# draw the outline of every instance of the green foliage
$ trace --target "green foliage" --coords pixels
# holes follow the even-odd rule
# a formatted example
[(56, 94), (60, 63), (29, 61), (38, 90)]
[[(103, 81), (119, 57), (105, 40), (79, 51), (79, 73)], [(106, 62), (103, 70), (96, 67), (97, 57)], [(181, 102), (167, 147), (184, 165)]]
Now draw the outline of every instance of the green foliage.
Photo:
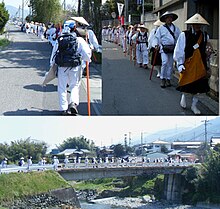
[(43, 172), (19, 173), (1, 174), (0, 177), (0, 202), (6, 201), (10, 201), (19, 197), (47, 192), (50, 190), (61, 188), (66, 188), (71, 186), (61, 177), (60, 177), (58, 173), (54, 171), (45, 171)]
[(5, 7), (5, 4), (4, 3), (0, 3), (0, 34), (3, 33), (4, 28), (6, 24), (9, 19), (9, 14)]
[(183, 201), (187, 200), (188, 203), (190, 199), (192, 203), (195, 203), (199, 201), (205, 201), (213, 203), (220, 203), (220, 189), (219, 185), (220, 179), (220, 154), (219, 149), (215, 149), (218, 151), (207, 149), (205, 153), (206, 153), (206, 157), (204, 158), (205, 162), (200, 166), (193, 167), (186, 170), (184, 173), (185, 178), (186, 182), (185, 189), (187, 189), (187, 194), (183, 194)]
[(93, 141), (91, 141), (83, 136), (78, 136), (80, 137), (73, 137), (67, 138), (67, 139), (63, 141), (63, 143), (56, 147), (61, 151), (62, 151), (66, 149), (79, 149), (77, 150), (83, 149), (87, 149), (91, 151), (95, 150), (95, 145)]
[(0, 47), (7, 47), (5, 46), (9, 45), (10, 41), (9, 40), (4, 38), (5, 39), (1, 39), (0, 37)]
[(161, 148), (161, 152), (164, 153), (168, 153), (168, 148), (164, 145), (162, 145)]
[(28, 156), (32, 156), (32, 160), (38, 162), (40, 158), (41, 157), (45, 155), (47, 150), (47, 146), (45, 142), (37, 142), (33, 141), (29, 138), (22, 140), (12, 141), (10, 145), (6, 143), (0, 143), (0, 160), (1, 160), (5, 157), (7, 157), (10, 163), (11, 162), (15, 163), (21, 158), (19, 157), (24, 157), (26, 161), (26, 158), (27, 160)]
[(121, 157), (125, 155), (126, 153), (123, 145), (122, 144), (119, 144), (115, 145), (113, 149), (114, 151), (115, 157)]
[(32, 6), (33, 12), (33, 21), (36, 21), (45, 23), (52, 22), (57, 23), (61, 21), (61, 14), (62, 10), (61, 5), (59, 0), (30, 0), (30, 5)]
[(96, 190), (98, 192), (102, 192), (104, 190), (109, 190), (114, 189), (114, 185), (111, 183), (115, 180), (112, 178), (106, 178), (104, 179), (100, 179), (87, 181), (83, 181), (76, 183), (73, 184), (73, 187), (77, 190), (85, 190), (87, 189), (92, 190)]
[(161, 197), (163, 193), (163, 175), (154, 175), (150, 176), (129, 177), (117, 178), (109, 178), (86, 181), (83, 181), (75, 183), (73, 181), (73, 187), (77, 190), (84, 190), (89, 189), (96, 190), (97, 192), (101, 192), (104, 190), (112, 190), (116, 187), (120, 188), (120, 196), (122, 197), (131, 196), (135, 197), (138, 196), (142, 196), (148, 194), (154, 195), (157, 197)]
[(154, 194), (156, 198), (157, 199), (161, 199), (163, 198), (164, 188), (164, 175), (158, 175), (155, 180), (154, 185)]

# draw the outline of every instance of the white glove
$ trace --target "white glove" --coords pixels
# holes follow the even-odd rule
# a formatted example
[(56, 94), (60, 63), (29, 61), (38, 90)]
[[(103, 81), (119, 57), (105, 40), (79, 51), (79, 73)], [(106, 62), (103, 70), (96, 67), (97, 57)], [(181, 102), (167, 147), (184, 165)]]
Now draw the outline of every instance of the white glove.
[(180, 65), (179, 67), (178, 65), (178, 70), (181, 74), (185, 69), (184, 65)]
[(102, 53), (102, 47), (98, 47), (96, 51), (99, 53)]

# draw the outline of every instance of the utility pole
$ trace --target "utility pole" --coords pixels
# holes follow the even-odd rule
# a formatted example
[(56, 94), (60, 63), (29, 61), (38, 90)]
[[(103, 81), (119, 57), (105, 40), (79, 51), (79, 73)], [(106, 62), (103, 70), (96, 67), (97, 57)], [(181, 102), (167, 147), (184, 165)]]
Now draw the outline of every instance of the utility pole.
[(209, 120), (208, 122), (207, 118), (204, 120), (200, 122), (204, 122), (205, 128), (205, 147), (207, 144), (207, 127)]
[(64, 12), (66, 9), (66, 0), (64, 0), (63, 3)]
[(142, 0), (143, 1), (142, 4), (142, 22), (144, 25), (144, 14), (145, 10), (144, 12), (144, 6), (145, 2), (146, 1)]
[(129, 147), (131, 147), (131, 132), (129, 132)]
[(22, 23), (24, 23), (24, 0), (22, 0)]
[(127, 154), (127, 134), (124, 134), (124, 138), (125, 136), (124, 141), (124, 142), (126, 154)]
[(125, 7), (124, 14), (124, 23), (127, 23), (128, 22), (127, 18), (128, 20), (128, 0), (124, 0), (125, 5), (123, 6)]
[(143, 155), (143, 132), (141, 132), (141, 155)]

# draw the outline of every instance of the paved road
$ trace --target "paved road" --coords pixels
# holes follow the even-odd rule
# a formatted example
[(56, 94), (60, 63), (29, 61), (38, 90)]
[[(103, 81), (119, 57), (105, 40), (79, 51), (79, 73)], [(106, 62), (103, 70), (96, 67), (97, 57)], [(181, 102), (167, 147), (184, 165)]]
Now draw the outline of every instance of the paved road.
[[(20, 28), (13, 26), (9, 26), (9, 39), (11, 40), (11, 44), (6, 48), (0, 51), (0, 92), (1, 96), (0, 111), (0, 115), (10, 116), (9, 115), (15, 116), (24, 115), (59, 115), (57, 88), (57, 78), (44, 87), (41, 86), (45, 74), (49, 69), (49, 60), (52, 48), (47, 42), (46, 40), (42, 41), (36, 36), (31, 34), (27, 34), (20, 32)], [(91, 64), (90, 69), (91, 74), (90, 79), (91, 105), (91, 115), (101, 115), (101, 105), (102, 101), (101, 94), (101, 64)], [(80, 90), (80, 100), (79, 111), (80, 115), (87, 115), (87, 103), (86, 78), (83, 78)]]
[[(149, 81), (150, 69), (147, 70), (134, 65), (133, 63), (129, 61), (129, 56), (124, 56), (120, 47), (115, 44), (107, 42), (102, 42), (103, 50), (103, 59), (102, 57), (103, 65), (102, 64), (103, 72), (103, 106), (102, 111), (103, 115), (194, 115), (190, 109), (191, 101), (189, 97), (187, 100), (188, 105), (186, 109), (181, 108), (179, 104), (181, 94), (175, 88), (177, 85), (177, 80), (175, 77), (172, 81), (173, 86), (163, 89), (160, 86), (160, 79), (156, 77), (156, 70), (154, 73), (151, 80)], [(218, 115), (219, 103), (206, 96), (203, 96), (206, 103), (199, 102), (198, 106), (201, 111), (202, 115)]]

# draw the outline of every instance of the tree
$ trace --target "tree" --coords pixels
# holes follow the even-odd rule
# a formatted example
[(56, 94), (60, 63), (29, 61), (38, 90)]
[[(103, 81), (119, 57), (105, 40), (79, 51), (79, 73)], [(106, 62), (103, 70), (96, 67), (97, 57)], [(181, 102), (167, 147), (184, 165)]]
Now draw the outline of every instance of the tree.
[(37, 162), (40, 158), (40, 157), (45, 156), (48, 147), (47, 144), (45, 142), (35, 141), (30, 138), (28, 138), (24, 140), (22, 139), (16, 141), (12, 141), (10, 145), (8, 144), (0, 144), (0, 156), (1, 158), (6, 157), (10, 160), (9, 161), (16, 163), (20, 158), (20, 157), (24, 157), (26, 159), (29, 157), (27, 156), (32, 156), (32, 160)]
[(62, 11), (63, 11), (59, 0), (30, 0), (30, 6), (32, 7), (33, 17), (33, 21), (42, 22), (44, 23), (53, 22), (57, 23), (61, 21), (61, 15)]
[(164, 145), (162, 145), (161, 148), (161, 152), (164, 153), (168, 153), (168, 150), (166, 146)]
[(198, 157), (200, 162), (204, 162), (205, 160), (208, 156), (210, 152), (210, 147), (207, 143), (203, 142), (205, 143), (201, 144), (201, 146), (197, 149), (196, 154)]
[(115, 157), (121, 157), (125, 155), (126, 153), (123, 145), (122, 144), (119, 144), (115, 145), (113, 149), (114, 151)]
[(91, 141), (83, 136), (78, 136), (80, 137), (71, 137), (66, 139), (63, 143), (56, 147), (61, 151), (62, 151), (66, 149), (76, 149), (78, 150), (83, 149), (87, 149), (91, 151), (94, 151), (95, 146), (93, 141)]
[(3, 3), (0, 3), (0, 35), (4, 30), (4, 28), (6, 24), (9, 19), (9, 14), (5, 7), (4, 1)]

